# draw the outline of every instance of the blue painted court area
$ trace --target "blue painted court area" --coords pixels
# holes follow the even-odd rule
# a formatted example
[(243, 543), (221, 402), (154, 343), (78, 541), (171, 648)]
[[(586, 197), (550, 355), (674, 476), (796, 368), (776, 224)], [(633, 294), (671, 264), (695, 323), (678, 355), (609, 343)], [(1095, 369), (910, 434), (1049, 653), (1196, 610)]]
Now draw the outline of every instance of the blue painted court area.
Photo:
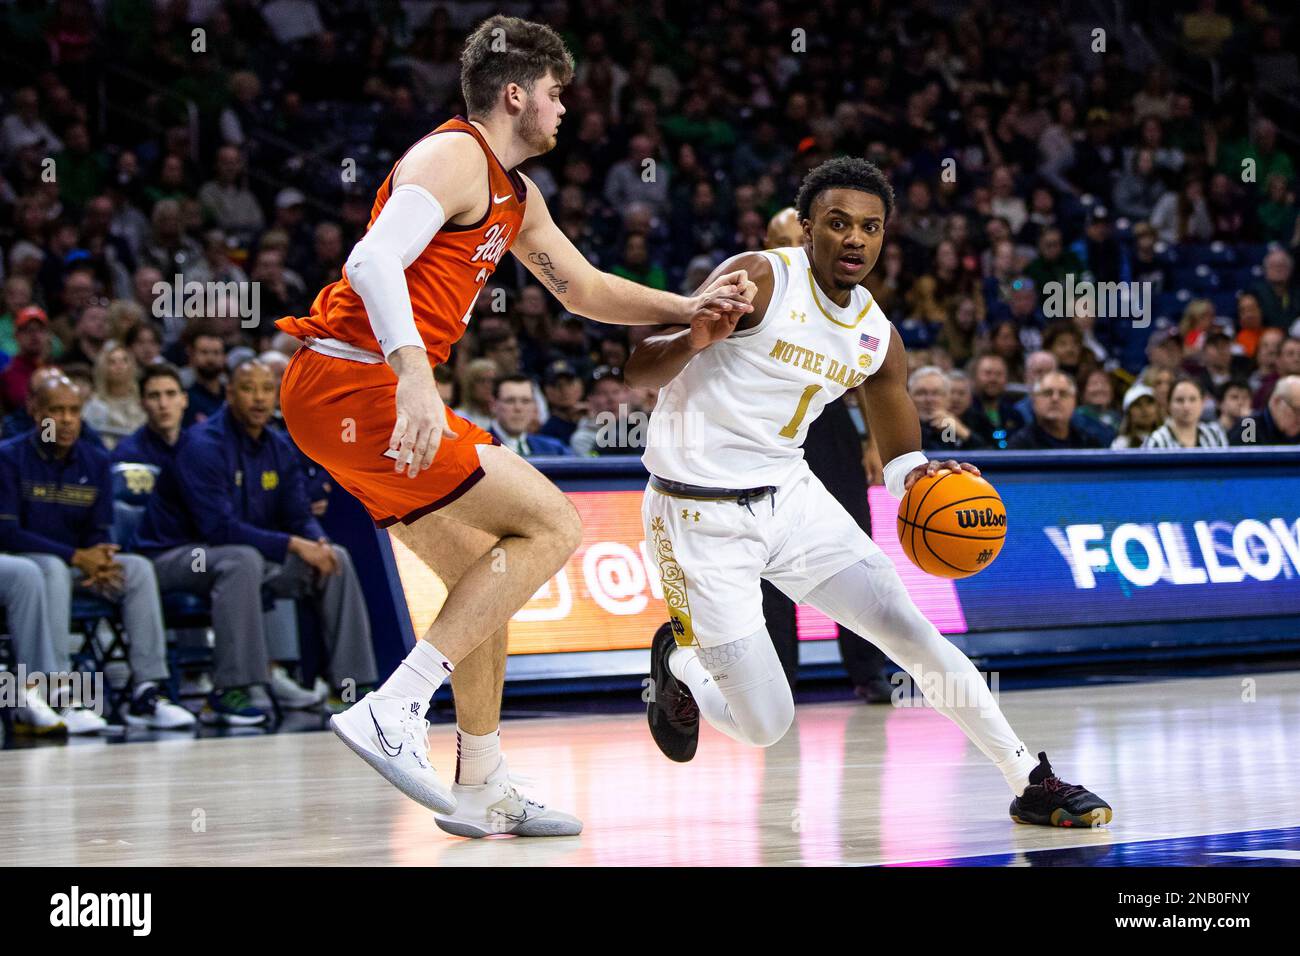
[(952, 866), (997, 867), (1013, 866), (1114, 867), (1138, 866), (1253, 867), (1300, 866), (1300, 827), (1254, 830), (1095, 846), (1055, 849), (910, 862), (906, 866)]

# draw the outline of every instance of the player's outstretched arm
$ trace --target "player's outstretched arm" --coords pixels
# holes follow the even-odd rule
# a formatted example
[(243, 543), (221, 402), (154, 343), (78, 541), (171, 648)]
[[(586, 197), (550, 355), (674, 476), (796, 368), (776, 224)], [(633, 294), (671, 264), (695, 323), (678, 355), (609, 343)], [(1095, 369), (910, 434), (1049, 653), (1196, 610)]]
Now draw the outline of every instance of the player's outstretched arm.
[(742, 271), (748, 276), (748, 286), (752, 286), (754, 311), (744, 315), (736, 311), (727, 312), (717, 321), (706, 318), (696, 318), (689, 327), (673, 328), (647, 338), (634, 349), (624, 370), (625, 381), (629, 386), (660, 388), (676, 377), (695, 355), (716, 342), (726, 338), (739, 328), (743, 330), (761, 320), (769, 305), (773, 287), (773, 279), (770, 265), (766, 257), (755, 253), (738, 256), (718, 266), (700, 287), (701, 291)]
[(890, 328), (890, 342), (883, 367), (864, 382), (869, 427), (884, 464), (884, 480), (891, 493), (899, 498), (923, 475), (932, 474), (943, 468), (968, 471), (978, 476), (979, 471), (974, 465), (953, 461), (928, 460), (921, 450), (921, 433), (918, 413), (907, 391), (907, 360), (904, 346), (896, 331)]
[(733, 281), (716, 283), (689, 297), (649, 288), (596, 269), (554, 223), (540, 193), (531, 181), (524, 177), (529, 194), (522, 229), (511, 251), (556, 297), (568, 311), (608, 324), (631, 325), (686, 325), (699, 318), (714, 322), (730, 311), (748, 312), (752, 309), (742, 285)]

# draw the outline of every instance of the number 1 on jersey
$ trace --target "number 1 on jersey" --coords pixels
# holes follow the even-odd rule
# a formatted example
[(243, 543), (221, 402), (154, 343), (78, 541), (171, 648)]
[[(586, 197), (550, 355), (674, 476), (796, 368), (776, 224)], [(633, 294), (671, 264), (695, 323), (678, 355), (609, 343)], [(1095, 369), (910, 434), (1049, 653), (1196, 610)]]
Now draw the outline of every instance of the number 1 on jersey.
[(795, 438), (808, 409), (810, 403), (814, 395), (823, 387), (818, 384), (811, 384), (804, 389), (792, 418), (779, 432), (781, 437), (791, 439)]

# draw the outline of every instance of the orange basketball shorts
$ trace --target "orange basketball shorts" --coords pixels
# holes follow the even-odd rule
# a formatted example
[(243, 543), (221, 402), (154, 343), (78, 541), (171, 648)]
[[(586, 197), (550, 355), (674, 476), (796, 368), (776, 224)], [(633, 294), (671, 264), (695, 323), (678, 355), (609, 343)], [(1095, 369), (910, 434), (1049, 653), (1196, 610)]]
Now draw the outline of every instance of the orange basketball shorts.
[(444, 432), (432, 465), (413, 478), (395, 470), (395, 459), (385, 456), (396, 419), (396, 373), (385, 363), (370, 364), (324, 355), (304, 346), (295, 353), (282, 377), (280, 403), (290, 435), (299, 448), (361, 502), (379, 527), (411, 522), (456, 500), (484, 476), (476, 446), (501, 443), (492, 434), (446, 409), (446, 421), (454, 436)]

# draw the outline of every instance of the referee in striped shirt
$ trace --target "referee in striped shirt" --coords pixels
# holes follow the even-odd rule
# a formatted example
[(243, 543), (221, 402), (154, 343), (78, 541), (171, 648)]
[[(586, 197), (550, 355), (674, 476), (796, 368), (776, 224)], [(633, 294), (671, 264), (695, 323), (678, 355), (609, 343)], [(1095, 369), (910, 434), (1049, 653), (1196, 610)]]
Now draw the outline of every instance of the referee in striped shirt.
[(1177, 378), (1170, 390), (1169, 413), (1167, 421), (1147, 438), (1142, 447), (1159, 449), (1201, 447), (1228, 447), (1227, 436), (1217, 421), (1200, 421), (1205, 405), (1203, 386), (1196, 379), (1184, 376)]

